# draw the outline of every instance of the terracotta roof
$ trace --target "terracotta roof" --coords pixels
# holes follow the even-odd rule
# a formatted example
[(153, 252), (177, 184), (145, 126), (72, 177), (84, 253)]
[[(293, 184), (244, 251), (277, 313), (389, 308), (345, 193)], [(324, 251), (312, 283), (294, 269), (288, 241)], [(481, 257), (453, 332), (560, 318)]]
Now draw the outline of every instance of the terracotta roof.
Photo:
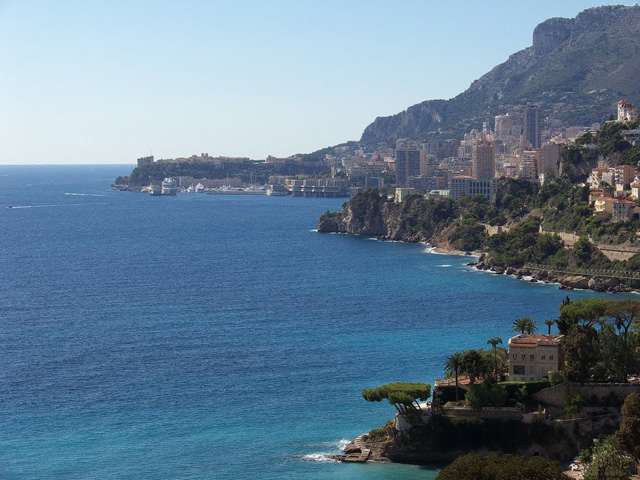
[(509, 347), (534, 348), (540, 345), (558, 345), (562, 336), (560, 335), (527, 334), (521, 334), (514, 337), (510, 338), (508, 343)]
[(636, 108), (634, 105), (624, 99), (618, 102), (618, 104), (625, 108)]

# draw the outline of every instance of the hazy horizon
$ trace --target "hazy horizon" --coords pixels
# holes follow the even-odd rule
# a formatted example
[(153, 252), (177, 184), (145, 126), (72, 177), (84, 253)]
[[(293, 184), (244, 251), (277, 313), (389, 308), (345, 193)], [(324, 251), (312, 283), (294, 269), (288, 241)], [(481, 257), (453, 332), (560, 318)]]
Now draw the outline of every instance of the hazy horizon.
[(550, 17), (574, 17), (584, 9), (608, 3), (577, 0), (553, 1), (492, 2), (490, 7), (470, 0), (447, 2), (409, 0), (392, 3), (379, 0), (330, 1), (307, 3), (285, 0), (271, 2), (189, 1), (179, 4), (166, 1), (135, 1), (128, 3), (65, 1), (0, 1), (0, 96), (0, 165), (134, 164), (137, 157), (175, 158), (206, 152), (213, 156), (245, 156), (255, 159), (309, 152), (359, 138), (365, 127), (377, 117), (392, 115), (424, 100), (454, 97), (468, 88), (471, 83), (514, 53), (530, 46), (534, 27)]

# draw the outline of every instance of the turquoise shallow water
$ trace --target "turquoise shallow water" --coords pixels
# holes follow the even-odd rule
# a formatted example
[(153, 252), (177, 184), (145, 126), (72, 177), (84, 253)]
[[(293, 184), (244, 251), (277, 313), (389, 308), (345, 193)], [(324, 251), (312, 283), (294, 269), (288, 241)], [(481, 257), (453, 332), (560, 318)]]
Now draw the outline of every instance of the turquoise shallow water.
[[(365, 403), (359, 391), (389, 381), (427, 381), (441, 377), (445, 358), (456, 350), (486, 346), (486, 339), (499, 335), (506, 343), (513, 320), (528, 315), (539, 321), (554, 317), (565, 293), (553, 286), (537, 285), (472, 270), (465, 265), (469, 258), (430, 254), (424, 246), (314, 232), (318, 217), (323, 211), (340, 209), (343, 199), (298, 199), (283, 197), (184, 195), (165, 198), (108, 190), (115, 176), (131, 172), (127, 166), (0, 167), (0, 205), (17, 208), (0, 208), (0, 299), (0, 478), (238, 479), (242, 478), (385, 479), (433, 479), (438, 469), (398, 465), (345, 465), (322, 460), (322, 454), (336, 452), (345, 441), (384, 423), (394, 412), (390, 405)], [(591, 294), (587, 292), (571, 292), (572, 298)]]

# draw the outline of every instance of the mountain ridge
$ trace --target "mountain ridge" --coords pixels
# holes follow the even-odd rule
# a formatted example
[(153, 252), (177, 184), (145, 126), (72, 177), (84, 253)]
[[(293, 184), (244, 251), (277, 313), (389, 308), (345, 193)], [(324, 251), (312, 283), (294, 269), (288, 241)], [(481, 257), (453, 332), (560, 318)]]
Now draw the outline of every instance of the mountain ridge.
[(365, 128), (360, 141), (360, 145), (373, 146), (384, 143), (391, 144), (398, 138), (430, 139), (458, 137), (473, 128), (481, 129), (483, 122), (492, 120), (495, 115), (511, 112), (520, 112), (528, 105), (539, 105), (542, 118), (552, 118), (570, 125), (588, 125), (606, 120), (615, 110), (615, 103), (623, 97), (633, 101), (640, 98), (640, 85), (634, 80), (640, 77), (640, 6), (616, 5), (590, 8), (580, 13), (574, 18), (550, 18), (534, 28), (532, 45), (511, 55), (508, 59), (473, 82), (467, 90), (448, 100), (428, 100), (409, 107), (398, 114), (377, 118)]

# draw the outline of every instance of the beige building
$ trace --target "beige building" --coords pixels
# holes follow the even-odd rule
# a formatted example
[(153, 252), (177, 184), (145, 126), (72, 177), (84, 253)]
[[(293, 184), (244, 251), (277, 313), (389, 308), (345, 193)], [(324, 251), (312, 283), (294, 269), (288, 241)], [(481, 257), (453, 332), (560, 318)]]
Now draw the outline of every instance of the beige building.
[(521, 334), (509, 339), (509, 381), (537, 381), (547, 376), (552, 369), (560, 370), (561, 360), (561, 352), (560, 345), (561, 335), (525, 334)]
[(401, 203), (405, 201), (408, 196), (412, 195), (417, 193), (417, 190), (413, 188), (396, 188), (395, 193), (395, 203)]
[(472, 153), (472, 159), (473, 177), (477, 180), (488, 180), (494, 178), (495, 170), (494, 148), (492, 142), (486, 141), (480, 141), (473, 146)]
[(627, 101), (623, 99), (618, 102), (618, 116), (617, 120), (620, 122), (629, 122), (634, 121), (638, 119), (638, 109), (634, 105)]

